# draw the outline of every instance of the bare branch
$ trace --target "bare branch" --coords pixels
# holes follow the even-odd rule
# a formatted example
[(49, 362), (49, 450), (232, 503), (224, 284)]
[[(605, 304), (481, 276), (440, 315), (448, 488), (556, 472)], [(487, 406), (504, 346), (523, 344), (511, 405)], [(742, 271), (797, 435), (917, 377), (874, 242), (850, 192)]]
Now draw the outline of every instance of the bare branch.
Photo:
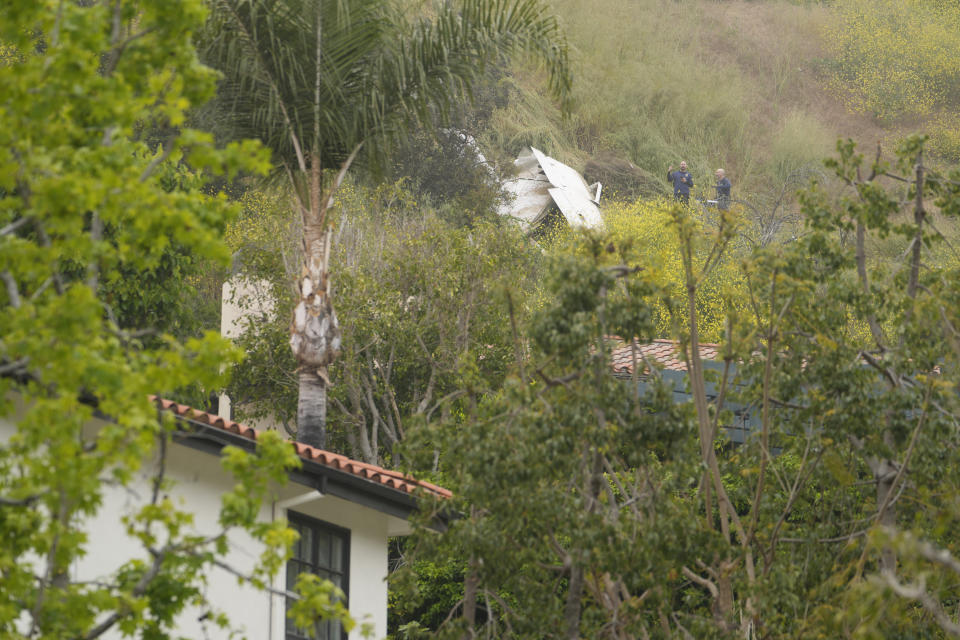
[(52, 31), (50, 40), (52, 48), (56, 48), (59, 44), (60, 33), (63, 14), (63, 10), (64, 0), (60, 0), (58, 4), (56, 17)]
[(46, 279), (30, 296), (28, 300), (32, 302), (38, 299), (42, 293), (48, 289), (50, 285), (54, 282), (53, 277)]
[(168, 159), (174, 148), (174, 137), (170, 135), (162, 144), (163, 152), (154, 157), (140, 175), (139, 180), (140, 183), (144, 183), (151, 176), (158, 166)]
[[(921, 259), (923, 224), (926, 214), (923, 198), (925, 179), (922, 150), (918, 153), (915, 171), (915, 186), (916, 192), (915, 196), (914, 217), (916, 229), (910, 264), (910, 271), (907, 290), (907, 296), (912, 299), (916, 297)], [(908, 319), (912, 314), (912, 309), (907, 309)]]
[(536, 372), (542, 380), (546, 383), (548, 387), (562, 386), (566, 386), (571, 382), (578, 379), (583, 375), (583, 371), (576, 371), (560, 378), (551, 378), (545, 374), (542, 368), (538, 368)]
[(429, 420), (433, 413), (446, 402), (457, 398), (461, 396), (466, 395), (467, 391), (461, 389), (450, 393), (438, 400), (426, 413), (426, 419)]
[(637, 273), (643, 270), (643, 267), (638, 266), (632, 267), (625, 265), (614, 265), (603, 268), (603, 270), (617, 278), (625, 277), (632, 274)]
[(42, 494), (36, 494), (19, 499), (7, 498), (3, 496), (0, 496), (0, 506), (7, 507), (25, 507), (30, 506), (39, 500)]
[[(34, 222), (34, 226), (37, 231), (41, 246), (46, 249), (50, 249), (52, 245), (50, 238), (45, 229), (36, 219)], [(66, 288), (61, 275), (57, 270), (52, 275), (55, 287), (55, 289), (59, 295), (64, 295)]]
[(859, 354), (865, 361), (880, 372), (886, 377), (893, 387), (897, 388), (901, 386), (900, 378), (895, 373), (885, 366), (872, 355), (868, 352), (864, 351), (860, 351)]
[(262, 589), (271, 594), (294, 600), (300, 600), (301, 596), (295, 592), (282, 589), (276, 589), (269, 585), (263, 584), (259, 581), (255, 581), (253, 577), (248, 574), (243, 573), (227, 564), (217, 559), (213, 559), (211, 564), (233, 575), (243, 581), (249, 583), (256, 583), (257, 587)]
[[(159, 575), (163, 562), (170, 550), (168, 546), (158, 551), (151, 550), (154, 560), (150, 568), (141, 578), (134, 587), (131, 592), (134, 597), (138, 597), (144, 594), (154, 579)], [(101, 636), (116, 624), (126, 612), (117, 610), (111, 614), (84, 636), (84, 640), (93, 640)]]
[(713, 598), (719, 598), (719, 590), (714, 582), (695, 573), (687, 567), (683, 565), (682, 570), (683, 575), (698, 585), (708, 590)]
[(0, 229), (0, 237), (8, 235), (12, 233), (21, 227), (33, 221), (33, 218), (29, 216), (25, 216), (20, 218)]
[(60, 548), (62, 532), (67, 529), (66, 524), (71, 514), (66, 496), (60, 491), (56, 518), (60, 526), (55, 533), (46, 556), (46, 568), (45, 573), (39, 584), (37, 595), (30, 613), (31, 625), (27, 637), (31, 637), (38, 628), (39, 618), (44, 606), (48, 587), (52, 585), (58, 574), (57, 568), (57, 558)]
[(126, 38), (121, 42), (115, 45), (113, 49), (109, 52), (109, 61), (104, 71), (104, 75), (110, 75), (115, 69), (120, 60), (125, 49), (133, 42), (155, 31), (155, 27), (151, 27)]
[(671, 612), (671, 616), (674, 622), (683, 635), (684, 640), (695, 640), (694, 636), (681, 624), (675, 612)]
[(866, 536), (870, 532), (869, 528), (864, 530), (860, 530), (846, 535), (830, 538), (796, 538), (788, 537), (780, 538), (780, 542), (791, 543), (830, 543), (847, 542), (854, 539)]
[(14, 308), (20, 308), (22, 304), (18, 286), (12, 274), (7, 270), (0, 272), (0, 278), (5, 284), (10, 305)]
[(334, 202), (334, 197), (350, 167), (363, 146), (363, 142), (360, 142), (354, 149), (342, 165), (329, 190), (325, 201), (319, 214), (319, 224), (323, 225), (328, 209), (332, 207)]
[[(925, 423), (928, 412), (928, 407), (932, 387), (928, 385), (926, 391), (921, 412), (914, 429), (903, 461), (900, 465), (887, 493), (877, 512), (876, 518), (878, 522), (883, 523), (883, 517), (894, 498), (894, 488), (902, 481), (911, 460), (919, 434)], [(866, 558), (869, 547), (865, 546), (858, 562), (855, 575), (858, 580), (861, 576), (866, 562)]]
[(523, 365), (522, 348), (522, 344), (519, 336), (512, 294), (508, 291), (506, 296), (513, 340), (514, 353), (516, 361), (518, 374), (525, 385), (527, 380)]
[(812, 446), (812, 439), (808, 438), (795, 480), (790, 490), (787, 502), (777, 522), (774, 526), (770, 536), (770, 542), (766, 555), (767, 561), (763, 572), (767, 574), (772, 566), (772, 559), (777, 544), (779, 531), (785, 522), (793, 507), (794, 502), (799, 494), (799, 490), (813, 472), (824, 452), (822, 447), (811, 465), (807, 466), (808, 457)]
[(891, 589), (899, 596), (910, 600), (919, 602), (927, 612), (931, 614), (942, 629), (952, 635), (960, 636), (960, 625), (954, 622), (935, 599), (926, 591), (925, 581), (922, 575), (917, 584), (910, 586), (900, 583), (893, 573), (884, 571), (881, 575), (883, 583)]
[(96, 245), (101, 242), (104, 228), (103, 222), (98, 212), (93, 211), (91, 219), (90, 237), (94, 256), (87, 265), (87, 286), (96, 293), (98, 286), (100, 268), (96, 255), (97, 250)]
[(430, 364), (430, 372), (425, 392), (423, 397), (418, 404), (415, 414), (420, 414), (424, 413), (432, 400), (436, 381), (436, 376), (439, 366), (433, 357), (429, 349), (418, 332), (414, 332), (415, 337)]
[(158, 502), (160, 493), (164, 480), (166, 463), (167, 449), (167, 433), (162, 430), (158, 437), (159, 443), (159, 453), (158, 470), (153, 479), (153, 483), (151, 500), (151, 504), (155, 506)]

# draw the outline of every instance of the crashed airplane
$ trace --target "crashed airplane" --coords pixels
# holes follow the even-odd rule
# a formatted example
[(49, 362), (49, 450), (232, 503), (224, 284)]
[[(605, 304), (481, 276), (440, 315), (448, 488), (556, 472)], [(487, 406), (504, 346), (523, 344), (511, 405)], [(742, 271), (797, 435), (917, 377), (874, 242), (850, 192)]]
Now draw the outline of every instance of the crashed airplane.
[(577, 171), (531, 147), (517, 158), (514, 164), (517, 172), (515, 176), (503, 182), (502, 187), (508, 198), (498, 209), (499, 215), (516, 219), (527, 232), (533, 232), (553, 217), (563, 219), (570, 227), (600, 228), (603, 224), (602, 216), (598, 205), (602, 187), (599, 182), (589, 185)]

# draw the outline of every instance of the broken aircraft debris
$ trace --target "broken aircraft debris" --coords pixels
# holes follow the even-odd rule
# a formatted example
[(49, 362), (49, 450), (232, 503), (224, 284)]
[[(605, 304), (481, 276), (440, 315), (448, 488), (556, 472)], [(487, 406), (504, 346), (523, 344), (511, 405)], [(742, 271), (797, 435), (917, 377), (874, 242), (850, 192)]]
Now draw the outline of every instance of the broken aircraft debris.
[(499, 214), (517, 220), (527, 232), (534, 231), (553, 216), (559, 217), (572, 227), (600, 228), (604, 222), (598, 205), (602, 186), (598, 183), (588, 185), (581, 175), (570, 167), (544, 154), (531, 146), (514, 161), (517, 173), (514, 177), (505, 181), (502, 186), (509, 199), (497, 209)]

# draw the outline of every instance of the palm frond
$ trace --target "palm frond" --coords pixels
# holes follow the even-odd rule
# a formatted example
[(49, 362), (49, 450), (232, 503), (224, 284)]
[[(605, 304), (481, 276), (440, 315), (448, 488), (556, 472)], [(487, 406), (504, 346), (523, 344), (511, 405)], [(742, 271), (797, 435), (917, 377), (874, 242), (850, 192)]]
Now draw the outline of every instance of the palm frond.
[(256, 137), (272, 149), (277, 166), (305, 172), (309, 155), (316, 153), (325, 167), (338, 166), (361, 141), (374, 157), (385, 142), (414, 123), (428, 123), (436, 114), (445, 119), (454, 103), (469, 97), (488, 64), (527, 54), (545, 62), (553, 94), (564, 101), (571, 86), (567, 48), (558, 25), (541, 0), (467, 0), (443, 5), (432, 19), (410, 20), (384, 0), (210, 0), (211, 17), (203, 38), (203, 60), (224, 73), (216, 107), (236, 134)]

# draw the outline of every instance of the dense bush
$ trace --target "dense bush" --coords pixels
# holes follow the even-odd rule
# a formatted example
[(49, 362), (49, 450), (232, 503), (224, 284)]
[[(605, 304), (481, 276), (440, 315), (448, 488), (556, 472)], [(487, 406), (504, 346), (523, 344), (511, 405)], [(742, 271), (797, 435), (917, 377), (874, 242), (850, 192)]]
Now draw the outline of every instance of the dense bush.
[(960, 6), (945, 0), (842, 0), (836, 4), (839, 20), (828, 28), (827, 38), (834, 46), (833, 77), (836, 86), (852, 109), (866, 112), (887, 120), (906, 115), (924, 115), (956, 98), (960, 90)]
[[(612, 243), (612, 249), (622, 255), (628, 264), (642, 269), (648, 282), (655, 286), (654, 293), (643, 300), (653, 312), (656, 337), (666, 337), (674, 334), (677, 314), (684, 314), (685, 283), (678, 236), (674, 228), (672, 210), (675, 205), (671, 200), (638, 200), (632, 203), (612, 202), (605, 207), (605, 229)], [(724, 257), (716, 269), (701, 283), (698, 295), (702, 339), (707, 342), (719, 342), (723, 337), (725, 316), (728, 312), (743, 309), (746, 289), (741, 273), (740, 261), (744, 254), (742, 242), (738, 242)], [(705, 258), (711, 249), (710, 239), (717, 226), (717, 211), (713, 209), (697, 209), (694, 217), (696, 228), (695, 251), (699, 259)], [(582, 250), (581, 232), (567, 231), (554, 236), (549, 244), (550, 253), (560, 255), (566, 252)], [(541, 291), (536, 308), (550, 303)]]

